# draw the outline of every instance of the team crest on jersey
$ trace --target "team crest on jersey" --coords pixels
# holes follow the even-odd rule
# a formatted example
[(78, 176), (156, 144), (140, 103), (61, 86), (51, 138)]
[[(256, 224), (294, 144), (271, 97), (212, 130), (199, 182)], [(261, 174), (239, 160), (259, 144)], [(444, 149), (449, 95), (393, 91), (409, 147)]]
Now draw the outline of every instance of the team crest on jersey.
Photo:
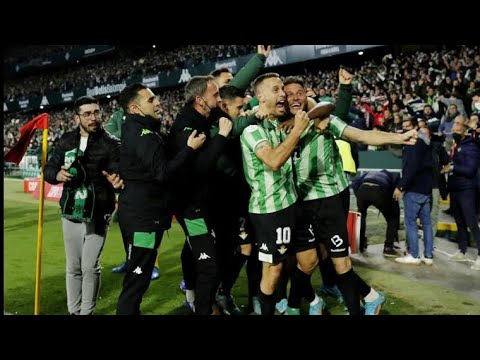
[(278, 250), (279, 253), (283, 255), (287, 250), (287, 247), (284, 245), (282, 245)]

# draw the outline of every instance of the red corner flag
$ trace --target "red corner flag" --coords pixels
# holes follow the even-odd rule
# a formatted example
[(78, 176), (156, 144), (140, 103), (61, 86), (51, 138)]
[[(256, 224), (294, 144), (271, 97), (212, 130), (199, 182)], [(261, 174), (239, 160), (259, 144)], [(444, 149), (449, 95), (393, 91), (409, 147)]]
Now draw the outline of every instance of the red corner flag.
[(8, 153), (4, 156), (4, 160), (15, 163), (18, 165), (21, 161), (29, 145), (34, 133), (36, 129), (48, 129), (48, 121), (49, 115), (46, 113), (42, 113), (36, 117), (25, 124), (20, 130), (20, 139)]

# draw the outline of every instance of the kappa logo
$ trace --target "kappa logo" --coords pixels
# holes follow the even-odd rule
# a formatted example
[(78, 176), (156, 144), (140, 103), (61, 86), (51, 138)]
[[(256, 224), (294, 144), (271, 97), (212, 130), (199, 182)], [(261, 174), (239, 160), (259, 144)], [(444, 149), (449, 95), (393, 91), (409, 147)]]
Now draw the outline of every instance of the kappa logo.
[(183, 69), (179, 80), (178, 83), (181, 83), (188, 82), (191, 78), (192, 77), (188, 69)]
[(283, 62), (275, 50), (272, 50), (271, 54), (270, 54), (265, 63), (265, 67), (269, 67), (276, 66), (282, 64), (283, 64)]
[(151, 134), (152, 132), (151, 130), (147, 129), (142, 129), (141, 136)]
[(201, 253), (198, 259), (199, 260), (205, 260), (211, 258), (210, 256), (205, 253)]
[(138, 265), (134, 271), (133, 269), (133, 273), (137, 274), (138, 275), (142, 274), (143, 272), (142, 270)]
[(261, 248), (260, 246), (260, 250), (267, 251), (267, 252), (269, 251), (268, 248), (265, 243), (262, 243)]
[(339, 247), (343, 244), (344, 240), (340, 237), (338, 236), (340, 235), (336, 235), (331, 238), (331, 242), (332, 242), (334, 246), (338, 248)]

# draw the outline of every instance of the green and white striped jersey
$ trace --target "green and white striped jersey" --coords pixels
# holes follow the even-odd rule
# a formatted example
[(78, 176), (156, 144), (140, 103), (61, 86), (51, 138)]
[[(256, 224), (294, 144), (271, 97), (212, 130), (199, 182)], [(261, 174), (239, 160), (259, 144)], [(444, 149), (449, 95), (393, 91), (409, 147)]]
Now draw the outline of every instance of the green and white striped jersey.
[(296, 185), (297, 185), (299, 199), (303, 201), (319, 199), (330, 197), (340, 193), (349, 185), (344, 173), (341, 158), (335, 139), (341, 138), (343, 132), (348, 125), (336, 116), (330, 116), (330, 121), (328, 127), (325, 132), (321, 135), (312, 130), (300, 140), (300, 155), (295, 160)]
[(256, 125), (250, 125), (245, 129), (240, 138), (242, 150), (243, 166), (246, 179), (252, 190), (249, 205), (249, 213), (264, 214), (276, 212), (287, 208), (295, 203), (297, 199), (297, 195), (293, 178), (292, 160), (290, 157), (287, 161), (278, 171), (274, 171), (260, 160), (255, 153), (255, 149), (257, 145), (264, 141), (268, 141), (272, 148), (276, 147), (285, 139), (285, 134), (276, 129), (278, 124), (278, 120), (272, 121), (267, 119)]

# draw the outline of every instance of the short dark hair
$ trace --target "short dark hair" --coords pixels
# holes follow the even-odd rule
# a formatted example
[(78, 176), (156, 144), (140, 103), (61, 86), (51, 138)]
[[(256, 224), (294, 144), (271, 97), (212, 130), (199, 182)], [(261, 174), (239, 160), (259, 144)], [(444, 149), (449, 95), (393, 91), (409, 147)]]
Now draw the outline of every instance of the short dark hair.
[(148, 87), (143, 84), (139, 83), (135, 83), (125, 87), (120, 93), (118, 101), (120, 105), (125, 112), (128, 112), (128, 107), (131, 103), (138, 95), (138, 93), (142, 90), (147, 88)]
[(80, 111), (80, 107), (87, 104), (99, 104), (99, 101), (95, 98), (91, 96), (83, 96), (75, 100), (74, 105), (74, 110), (77, 115)]
[(412, 126), (414, 127), (418, 126), (418, 122), (416, 118), (414, 117), (408, 117), (405, 119), (403, 119), (402, 123), (407, 122), (411, 122)]
[(227, 85), (219, 89), (220, 96), (222, 100), (233, 100), (238, 97), (244, 98), (245, 96), (245, 92), (239, 89), (234, 86)]
[(207, 89), (208, 82), (216, 80), (211, 74), (206, 76), (193, 76), (188, 82), (185, 87), (185, 104), (192, 104), (195, 100), (196, 96), (203, 96)]
[(223, 73), (231, 73), (229, 69), (224, 67), (217, 69), (212, 71), (209, 75), (210, 75), (216, 78), (220, 76)]
[(276, 77), (280, 78), (279, 74), (277, 73), (269, 72), (271, 73), (266, 73), (259, 76), (254, 80), (253, 85), (254, 90), (255, 94), (257, 94), (258, 88), (265, 79)]
[(290, 84), (297, 84), (301, 86), (305, 89), (305, 84), (304, 79), (298, 76), (287, 76), (284, 81), (284, 85), (286, 86)]

